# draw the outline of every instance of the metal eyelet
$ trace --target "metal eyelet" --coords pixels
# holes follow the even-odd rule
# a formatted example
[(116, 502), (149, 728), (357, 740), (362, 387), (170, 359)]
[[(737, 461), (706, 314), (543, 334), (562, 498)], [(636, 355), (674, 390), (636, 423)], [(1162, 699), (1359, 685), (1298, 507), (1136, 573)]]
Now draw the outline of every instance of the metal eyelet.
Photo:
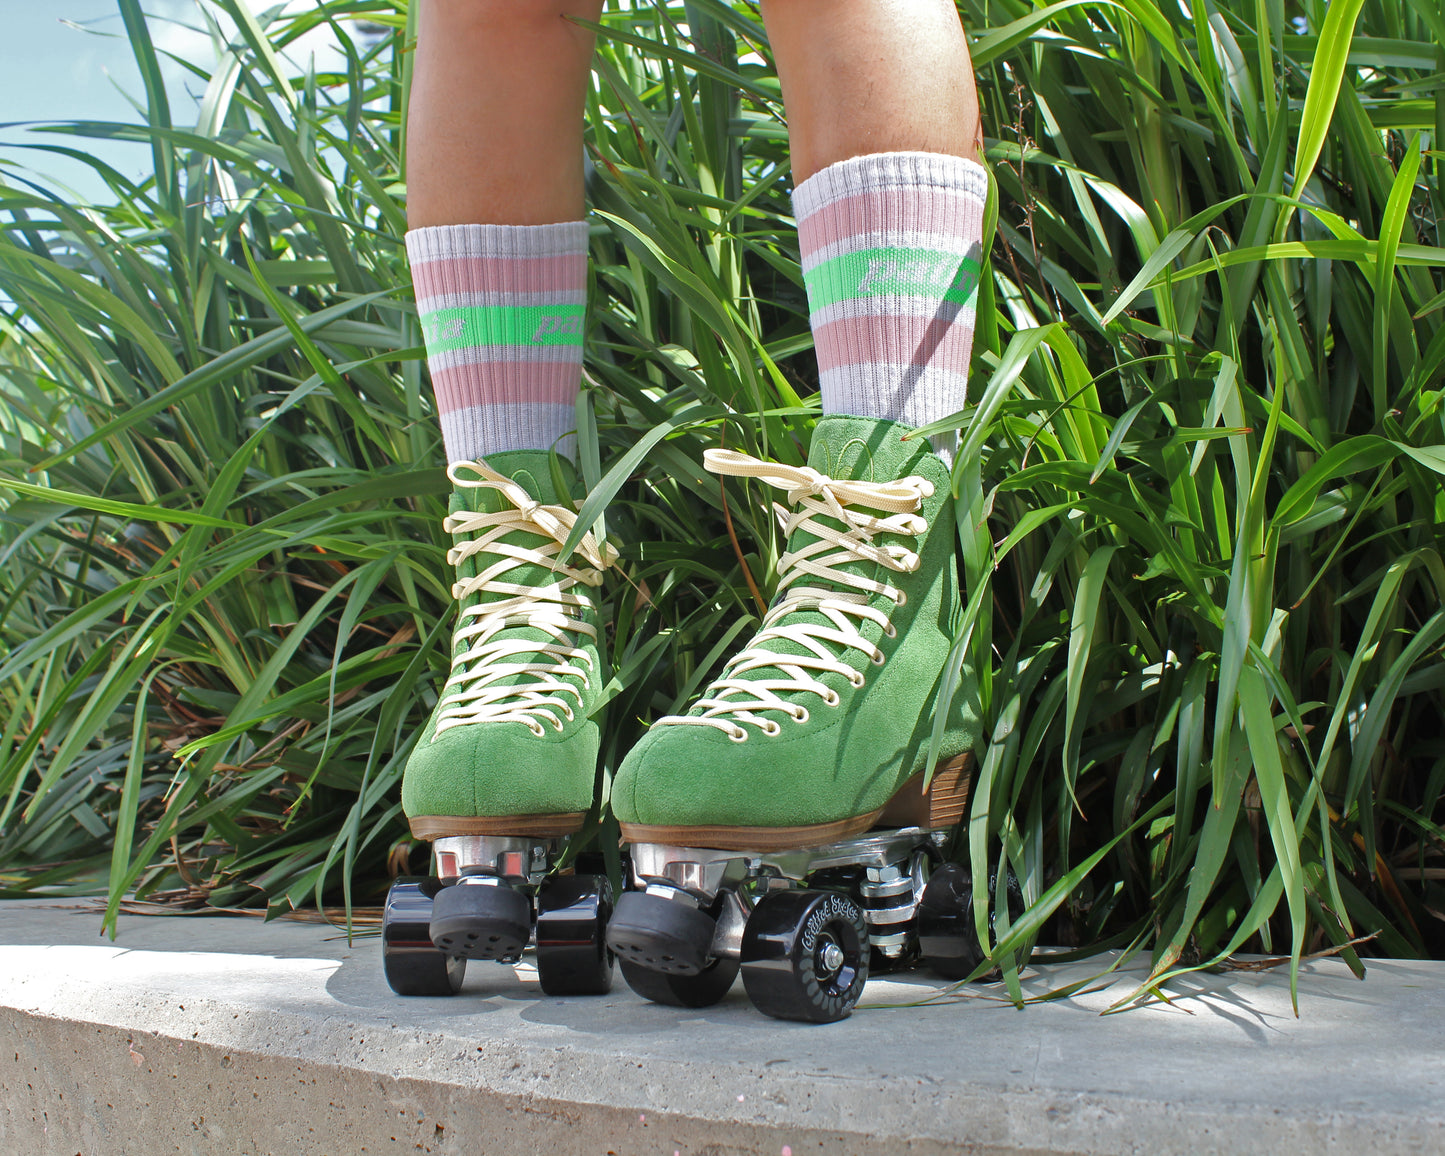
[(886, 660), (881, 651), (872, 656), (872, 663), (876, 666), (882, 666)]
[(897, 629), (889, 622), (884, 631), (884, 635), (889, 638), (892, 639), (897, 637)]
[(731, 741), (740, 743), (748, 741), (748, 732), (743, 728), (739, 727), (735, 732), (728, 732), (728, 736)]
[(774, 737), (781, 733), (781, 725), (774, 720), (764, 720), (763, 729), (763, 734), (769, 737)]
[(823, 697), (823, 701), (826, 706), (835, 708), (841, 703), (841, 696), (835, 691), (829, 689), (827, 695)]
[(898, 591), (894, 598), (895, 605), (900, 607), (906, 604), (907, 600), (906, 592)]
[(863, 674), (857, 671), (852, 671), (849, 676), (849, 683), (855, 689), (861, 689), (864, 685), (866, 680)]

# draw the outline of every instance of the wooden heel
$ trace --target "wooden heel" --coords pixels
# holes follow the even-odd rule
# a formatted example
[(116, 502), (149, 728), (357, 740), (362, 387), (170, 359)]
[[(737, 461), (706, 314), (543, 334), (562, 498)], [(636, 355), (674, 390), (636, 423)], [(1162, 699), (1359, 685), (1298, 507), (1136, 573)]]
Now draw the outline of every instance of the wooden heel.
[(973, 753), (967, 752), (936, 765), (927, 792), (923, 790), (923, 775), (917, 775), (907, 780), (885, 807), (877, 822), (881, 826), (939, 828), (953, 826), (964, 816), (972, 780)]

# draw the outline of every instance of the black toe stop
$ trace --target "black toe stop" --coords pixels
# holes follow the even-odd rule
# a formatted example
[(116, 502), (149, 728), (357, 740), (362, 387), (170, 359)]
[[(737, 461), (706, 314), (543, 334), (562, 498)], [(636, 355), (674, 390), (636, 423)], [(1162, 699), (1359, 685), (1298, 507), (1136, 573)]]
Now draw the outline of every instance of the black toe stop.
[(697, 975), (707, 967), (716, 927), (713, 917), (687, 903), (641, 892), (629, 892), (620, 897), (607, 930), (607, 944), (618, 957), (637, 966), (670, 975)]
[(468, 883), (444, 887), (435, 897), (429, 931), (433, 943), (437, 949), (453, 957), (486, 960), (515, 960), (520, 956), (530, 937), (532, 918), (531, 902), (527, 897), (506, 884), (482, 884)]

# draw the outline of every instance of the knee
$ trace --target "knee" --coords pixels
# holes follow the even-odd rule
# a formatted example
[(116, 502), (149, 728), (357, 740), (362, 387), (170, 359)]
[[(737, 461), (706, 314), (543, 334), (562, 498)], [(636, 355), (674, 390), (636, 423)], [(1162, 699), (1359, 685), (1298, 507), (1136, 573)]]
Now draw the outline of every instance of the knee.
[(530, 36), (568, 33), (577, 29), (566, 19), (571, 15), (594, 21), (600, 16), (601, 0), (423, 0), (422, 24), (427, 33), (451, 36), (485, 35), (490, 36)]

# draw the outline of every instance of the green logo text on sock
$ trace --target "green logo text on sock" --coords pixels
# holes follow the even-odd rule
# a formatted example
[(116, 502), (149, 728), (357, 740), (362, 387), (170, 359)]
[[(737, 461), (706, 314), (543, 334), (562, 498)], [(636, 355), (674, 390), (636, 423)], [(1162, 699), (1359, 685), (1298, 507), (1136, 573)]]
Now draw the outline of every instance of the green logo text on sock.
[(805, 280), (811, 308), (817, 309), (846, 300), (886, 294), (936, 297), (958, 304), (968, 303), (976, 293), (981, 271), (979, 261), (947, 251), (889, 247), (860, 250), (835, 257), (821, 263), (806, 274)]
[(557, 305), (553, 306), (489, 306), (446, 308), (423, 314), (421, 318), (425, 342), (429, 355), (474, 346), (503, 345), (582, 345), (585, 307), (581, 305)]

